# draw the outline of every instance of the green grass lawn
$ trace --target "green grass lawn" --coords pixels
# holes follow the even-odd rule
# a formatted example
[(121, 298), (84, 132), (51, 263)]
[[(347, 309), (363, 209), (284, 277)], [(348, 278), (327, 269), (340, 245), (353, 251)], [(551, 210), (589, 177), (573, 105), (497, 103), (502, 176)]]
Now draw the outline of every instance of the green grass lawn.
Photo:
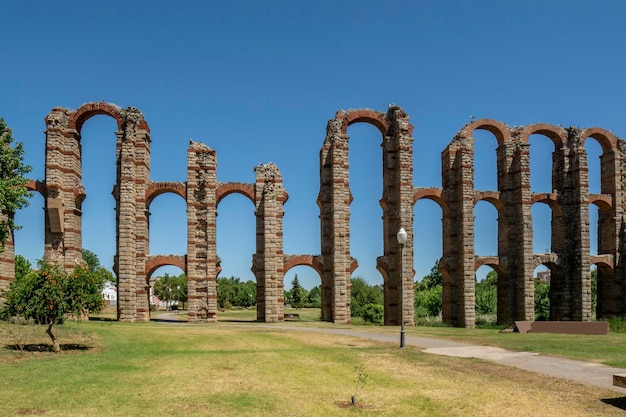
[[(42, 326), (18, 326), (0, 322), (0, 415), (93, 416), (345, 416), (361, 415), (382, 416), (534, 416), (540, 409), (542, 416), (615, 415), (620, 410), (601, 400), (620, 397), (619, 393), (590, 388), (482, 361), (423, 354), (416, 348), (398, 349), (395, 345), (344, 336), (288, 331), (287, 326), (336, 326), (328, 323), (289, 323), (272, 325), (241, 322), (228, 322), (213, 324), (127, 323), (98, 321), (77, 323), (69, 322), (56, 330), (61, 343), (80, 348), (55, 354), (50, 352), (25, 352), (5, 348), (18, 340), (33, 345), (48, 343)], [(367, 383), (359, 390), (356, 408), (350, 405), (360, 367), (367, 375)], [(408, 335), (425, 335), (426, 328), (411, 328)], [(387, 332), (398, 329), (368, 326), (368, 330)], [(468, 340), (463, 334), (450, 332), (446, 337)]]

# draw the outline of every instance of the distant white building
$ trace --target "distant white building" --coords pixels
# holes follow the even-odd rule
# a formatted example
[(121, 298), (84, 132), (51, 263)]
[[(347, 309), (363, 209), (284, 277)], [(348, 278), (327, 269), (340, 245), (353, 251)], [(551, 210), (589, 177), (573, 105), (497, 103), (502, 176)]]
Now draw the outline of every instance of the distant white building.
[(117, 303), (117, 291), (116, 284), (112, 282), (108, 281), (106, 281), (104, 285), (104, 287), (102, 291), (103, 297), (105, 301), (108, 305), (116, 305)]

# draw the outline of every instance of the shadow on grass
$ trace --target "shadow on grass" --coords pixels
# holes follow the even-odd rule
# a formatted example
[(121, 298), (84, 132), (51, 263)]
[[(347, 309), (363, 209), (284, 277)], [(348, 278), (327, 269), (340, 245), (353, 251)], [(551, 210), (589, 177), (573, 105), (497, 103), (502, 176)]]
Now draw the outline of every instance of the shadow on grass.
[[(49, 344), (39, 343), (41, 344), (26, 344), (22, 345), (16, 344), (6, 345), (5, 348), (9, 350), (21, 351), (36, 352), (53, 352), (53, 346)], [(83, 344), (60, 344), (61, 351), (86, 351), (92, 348), (88, 346)]]
[(626, 397), (617, 397), (619, 398), (614, 398), (602, 399), (601, 401), (604, 403), (620, 409), (622, 410), (626, 410)]

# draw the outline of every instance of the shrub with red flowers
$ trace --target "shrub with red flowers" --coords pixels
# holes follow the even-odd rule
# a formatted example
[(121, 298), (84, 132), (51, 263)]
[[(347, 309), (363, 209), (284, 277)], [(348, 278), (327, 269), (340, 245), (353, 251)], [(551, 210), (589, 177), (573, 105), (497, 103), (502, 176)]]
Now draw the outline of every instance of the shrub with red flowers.
[(9, 290), (6, 294), (6, 311), (11, 316), (18, 316), (28, 319), (32, 319), (41, 324), (48, 324), (46, 332), (52, 340), (55, 352), (61, 349), (58, 341), (52, 332), (52, 327), (70, 317), (78, 320), (90, 312), (100, 311), (104, 305), (102, 294), (104, 283), (101, 275), (89, 272), (84, 265), (77, 266), (72, 273), (65, 272), (57, 265), (41, 263), (40, 269), (32, 271), (20, 278), (12, 282)]

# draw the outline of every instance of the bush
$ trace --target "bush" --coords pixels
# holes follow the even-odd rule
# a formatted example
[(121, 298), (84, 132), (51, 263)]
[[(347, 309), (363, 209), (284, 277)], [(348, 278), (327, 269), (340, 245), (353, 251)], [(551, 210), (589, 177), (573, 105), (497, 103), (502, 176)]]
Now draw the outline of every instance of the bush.
[(383, 305), (377, 304), (368, 304), (363, 307), (362, 313), (362, 317), (365, 322), (375, 324), (383, 324), (384, 313), (384, 309)]

